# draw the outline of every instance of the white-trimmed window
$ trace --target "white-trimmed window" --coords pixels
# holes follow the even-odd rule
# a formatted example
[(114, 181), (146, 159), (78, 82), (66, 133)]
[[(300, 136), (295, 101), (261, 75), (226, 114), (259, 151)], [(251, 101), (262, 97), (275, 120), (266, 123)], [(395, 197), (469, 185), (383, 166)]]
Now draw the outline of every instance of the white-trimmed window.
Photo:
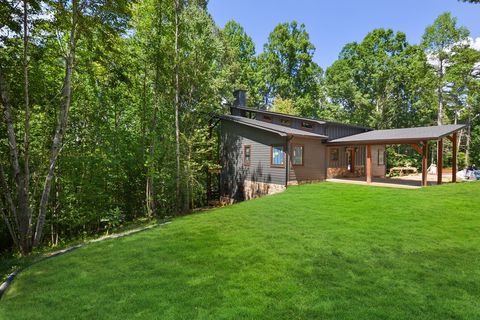
[(285, 157), (284, 146), (282, 145), (274, 145), (272, 146), (271, 147), (271, 166), (274, 167), (284, 167), (285, 165)]
[(292, 145), (292, 164), (298, 166), (303, 166), (304, 162), (304, 146), (302, 145)]

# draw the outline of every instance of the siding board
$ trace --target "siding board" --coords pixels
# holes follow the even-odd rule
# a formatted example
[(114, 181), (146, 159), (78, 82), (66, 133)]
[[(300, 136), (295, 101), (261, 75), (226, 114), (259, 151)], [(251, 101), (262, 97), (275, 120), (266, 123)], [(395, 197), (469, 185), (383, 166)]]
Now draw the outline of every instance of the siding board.
[[(286, 168), (270, 167), (270, 159), (271, 145), (285, 145), (286, 139), (276, 134), (259, 129), (228, 121), (222, 119), (221, 124), (221, 160), (222, 168), (220, 178), (220, 183), (222, 194), (239, 200), (243, 200), (242, 195), (244, 192), (245, 181), (250, 181), (271, 184), (286, 185)], [(243, 162), (245, 158), (243, 154), (245, 145), (251, 145), (251, 155), (250, 166), (245, 166)]]

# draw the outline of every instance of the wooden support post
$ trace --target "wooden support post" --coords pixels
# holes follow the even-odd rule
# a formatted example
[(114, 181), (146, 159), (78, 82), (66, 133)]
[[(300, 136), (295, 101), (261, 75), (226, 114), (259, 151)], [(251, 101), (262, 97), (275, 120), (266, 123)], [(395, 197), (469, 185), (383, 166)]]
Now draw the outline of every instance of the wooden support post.
[(437, 143), (437, 185), (438, 185), (442, 184), (443, 170), (443, 138), (440, 138)]
[(427, 163), (428, 157), (428, 141), (424, 141), (423, 143), (422, 162), (422, 186), (427, 186), (428, 184), (428, 178), (427, 174), (428, 162)]
[(453, 141), (452, 148), (452, 182), (456, 182), (457, 163), (457, 151), (458, 145), (457, 147), (458, 142), (457, 133), (456, 131), (452, 136), (452, 143)]
[(366, 180), (367, 184), (371, 184), (372, 180), (372, 158), (371, 145), (367, 145), (367, 150), (366, 169)]

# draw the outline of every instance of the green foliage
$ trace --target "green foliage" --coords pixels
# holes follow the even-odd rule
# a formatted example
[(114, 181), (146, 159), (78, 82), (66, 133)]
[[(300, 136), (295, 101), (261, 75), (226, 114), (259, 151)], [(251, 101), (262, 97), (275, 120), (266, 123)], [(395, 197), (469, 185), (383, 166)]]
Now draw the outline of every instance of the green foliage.
[(102, 217), (100, 221), (104, 226), (104, 228), (107, 234), (114, 229), (119, 227), (122, 223), (124, 220), (124, 215), (120, 209), (120, 208), (116, 207), (116, 208), (110, 210), (106, 212), (106, 214)]
[(261, 82), (258, 76), (258, 66), (257, 59), (255, 55), (255, 46), (251, 37), (247, 35), (243, 27), (234, 20), (227, 22), (222, 32), (222, 37), (225, 42), (225, 66), (223, 69), (225, 82), (223, 95), (229, 98), (225, 99), (230, 101), (232, 92), (237, 89), (242, 89), (248, 91), (248, 99), (247, 104), (250, 106), (257, 106), (262, 103), (259, 88)]
[(480, 193), (480, 183), (473, 182), (412, 190), (325, 183), (290, 187), (283, 193), (177, 219), (170, 224), (123, 238), (95, 243), (67, 254), (35, 264), (20, 274), (0, 302), (0, 319), (130, 318), (193, 319), (198, 318), (225, 319), (404, 319), (475, 319), (480, 312), (477, 293), (480, 285), (480, 260), (473, 258), (480, 256), (480, 203), (472, 196)]
[(450, 12), (445, 12), (437, 17), (433, 24), (427, 27), (422, 38), (422, 44), (429, 53), (440, 56), (438, 58), (448, 57), (449, 53), (447, 49), (451, 49), (469, 36), (469, 31), (464, 27), (457, 27), (457, 19), (452, 16)]
[(260, 75), (263, 79), (261, 91), (266, 105), (271, 105), (277, 97), (284, 99), (290, 99), (298, 113), (304, 116), (316, 116), (319, 111), (319, 90), (318, 86), (322, 74), (322, 70), (313, 60), (313, 55), (315, 51), (314, 45), (310, 42), (309, 37), (304, 25), (294, 22), (280, 24), (276, 26), (269, 36), (268, 41), (264, 46), (264, 51), (259, 57), (259, 61)]
[(338, 60), (326, 71), (326, 85), (328, 94), (334, 103), (339, 105), (346, 111), (351, 122), (377, 128), (405, 127), (415, 125), (430, 124), (433, 117), (431, 106), (433, 99), (431, 83), (432, 76), (427, 65), (425, 56), (419, 47), (408, 45), (405, 34), (391, 30), (377, 29), (368, 34), (361, 43), (350, 43), (343, 48)]
[(275, 98), (272, 106), (269, 111), (283, 113), (293, 115), (300, 115), (300, 111), (294, 107), (294, 102), (290, 99), (283, 99), (280, 97), (276, 97), (278, 98)]

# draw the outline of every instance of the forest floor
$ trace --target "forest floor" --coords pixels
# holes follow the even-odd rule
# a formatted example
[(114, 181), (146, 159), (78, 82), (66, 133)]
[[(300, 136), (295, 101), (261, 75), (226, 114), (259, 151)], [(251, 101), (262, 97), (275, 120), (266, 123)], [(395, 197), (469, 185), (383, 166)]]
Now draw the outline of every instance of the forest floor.
[(131, 318), (148, 319), (309, 319), (318, 318), (345, 319), (418, 319), (477, 318), (480, 310), (480, 182), (471, 182), (408, 190), (333, 183), (323, 183), (290, 187), (282, 193), (175, 219), (169, 224), (125, 237), (93, 243), (63, 255), (36, 263), (19, 274), (0, 302), (0, 319), (127, 319)]

